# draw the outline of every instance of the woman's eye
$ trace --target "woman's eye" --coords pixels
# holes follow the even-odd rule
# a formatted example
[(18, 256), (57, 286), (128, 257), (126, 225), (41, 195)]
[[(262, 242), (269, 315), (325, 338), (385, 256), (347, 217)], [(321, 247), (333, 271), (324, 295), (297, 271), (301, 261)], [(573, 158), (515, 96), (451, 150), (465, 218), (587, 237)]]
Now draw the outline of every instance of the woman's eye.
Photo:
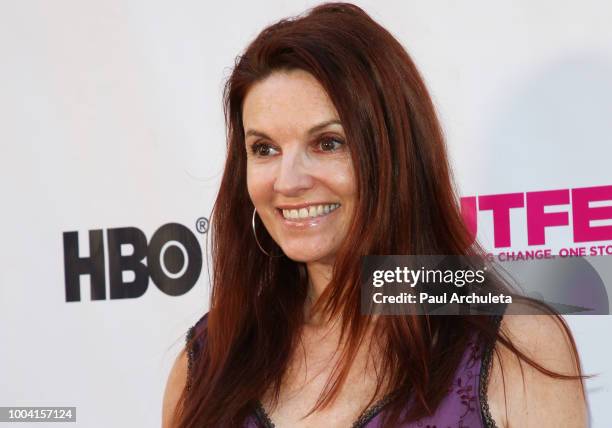
[(341, 148), (341, 147), (344, 143), (344, 141), (338, 138), (334, 137), (324, 137), (319, 141), (318, 145), (322, 151), (331, 152), (335, 151)]
[(258, 142), (260, 143), (255, 143), (251, 145), (251, 150), (253, 154), (257, 156), (264, 157), (270, 156), (275, 149), (268, 144)]

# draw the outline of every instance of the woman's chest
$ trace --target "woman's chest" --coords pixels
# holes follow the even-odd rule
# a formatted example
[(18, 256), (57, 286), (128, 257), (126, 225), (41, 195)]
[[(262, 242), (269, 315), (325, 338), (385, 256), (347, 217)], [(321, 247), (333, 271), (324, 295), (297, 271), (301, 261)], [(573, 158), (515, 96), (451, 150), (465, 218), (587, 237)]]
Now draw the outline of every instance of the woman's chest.
[[(365, 346), (351, 354), (340, 355), (340, 351), (322, 342), (320, 346), (298, 352), (290, 359), (289, 367), (283, 379), (277, 405), (273, 406), (270, 390), (261, 401), (264, 409), (276, 428), (295, 427), (351, 427), (360, 417), (373, 396), (375, 402), (383, 397), (386, 391), (382, 389), (378, 394), (376, 390), (380, 368), (374, 366), (376, 360)], [(347, 372), (334, 400), (312, 412), (325, 391), (329, 391), (340, 374), (337, 364), (343, 361), (351, 362)]]

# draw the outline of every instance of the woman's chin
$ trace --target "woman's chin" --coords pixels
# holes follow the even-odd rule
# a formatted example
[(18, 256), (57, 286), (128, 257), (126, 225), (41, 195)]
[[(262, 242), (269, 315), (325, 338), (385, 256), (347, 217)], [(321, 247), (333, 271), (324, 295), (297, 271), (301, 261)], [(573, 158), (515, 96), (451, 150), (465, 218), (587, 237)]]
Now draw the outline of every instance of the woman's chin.
[(308, 263), (319, 262), (329, 262), (333, 260), (331, 252), (324, 251), (318, 250), (309, 251), (303, 248), (283, 248), (284, 254), (290, 259), (296, 262)]

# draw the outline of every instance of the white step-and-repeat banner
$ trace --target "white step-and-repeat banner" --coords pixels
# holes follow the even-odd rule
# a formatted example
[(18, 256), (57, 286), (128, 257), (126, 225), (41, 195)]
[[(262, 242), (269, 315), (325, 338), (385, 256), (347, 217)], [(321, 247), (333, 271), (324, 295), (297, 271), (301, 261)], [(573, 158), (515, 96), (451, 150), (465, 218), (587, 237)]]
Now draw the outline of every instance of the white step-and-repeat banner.
[[(162, 396), (167, 374), (188, 329), (208, 308), (208, 269), (205, 247), (210, 212), (219, 184), (225, 153), (221, 90), (235, 57), (264, 26), (280, 18), (297, 14), (316, 3), (308, 1), (237, 2), (155, 1), (2, 0), (0, 6), (0, 172), (2, 243), (0, 247), (0, 406), (76, 406), (78, 427), (151, 427), (160, 425)], [(526, 250), (600, 257), (612, 253), (612, 130), (612, 4), (593, 0), (581, 2), (535, 1), (494, 2), (470, 1), (357, 2), (402, 41), (425, 76), (444, 125), (453, 166), (466, 207), (477, 217), (478, 238), (494, 253), (515, 253)], [(593, 427), (611, 426), (612, 317), (606, 316), (568, 316), (587, 372), (600, 375), (587, 383)], [(542, 213), (561, 213), (548, 218)]]

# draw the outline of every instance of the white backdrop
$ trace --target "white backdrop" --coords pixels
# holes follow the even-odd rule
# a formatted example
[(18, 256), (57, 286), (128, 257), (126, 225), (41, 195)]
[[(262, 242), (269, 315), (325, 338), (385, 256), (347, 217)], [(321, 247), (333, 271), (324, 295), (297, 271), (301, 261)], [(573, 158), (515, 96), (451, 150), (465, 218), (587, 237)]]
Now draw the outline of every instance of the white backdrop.
[[(81, 276), (80, 301), (66, 302), (63, 233), (78, 232), (80, 258), (88, 256), (89, 231), (103, 230), (108, 265), (108, 229), (136, 227), (149, 239), (165, 223), (181, 223), (204, 245), (205, 236), (197, 232), (196, 219), (209, 216), (219, 182), (225, 151), (221, 90), (235, 57), (265, 25), (316, 4), (309, 1), (225, 2), (184, 1), (19, 1), (1, 0), (0, 5), (0, 157), (3, 243), (0, 247), (0, 366), (2, 370), (0, 405), (76, 406), (78, 427), (159, 426), (165, 379), (186, 331), (208, 308), (208, 280), (206, 262), (193, 289), (177, 297), (161, 292), (151, 280), (140, 298), (110, 299), (107, 273), (105, 300), (91, 300), (89, 275)], [(568, 2), (542, 1), (482, 2), (379, 1), (357, 2), (401, 40), (421, 70), (429, 86), (443, 122), (459, 188), (467, 196), (612, 185), (612, 120), (612, 5), (601, 1)], [(612, 348), (608, 341), (612, 320), (609, 316), (569, 317), (587, 372), (601, 374), (587, 383), (593, 427), (609, 427), (612, 423), (607, 407), (612, 400)], [(524, 208), (511, 210), (512, 249), (532, 248), (527, 246)], [(548, 228), (544, 248), (574, 247), (571, 227)], [(479, 237), (493, 252), (491, 213), (479, 212)], [(133, 272), (122, 273), (126, 283), (135, 278)], [(567, 204), (551, 211), (572, 211)]]

